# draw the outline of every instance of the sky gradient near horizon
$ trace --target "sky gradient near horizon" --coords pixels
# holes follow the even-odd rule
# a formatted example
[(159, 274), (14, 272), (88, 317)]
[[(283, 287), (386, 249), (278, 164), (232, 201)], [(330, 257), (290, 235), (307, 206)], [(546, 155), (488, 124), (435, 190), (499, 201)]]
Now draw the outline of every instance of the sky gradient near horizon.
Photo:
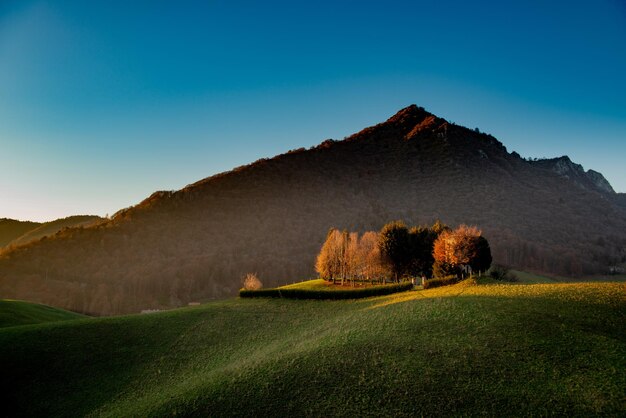
[(213, 174), (293, 149), (313, 146), (327, 138), (339, 139), (388, 118), (412, 102), (450, 121), (493, 134), (509, 149), (527, 157), (552, 157), (567, 155), (574, 161), (604, 174), (616, 191), (626, 192), (626, 5), (622, 0), (530, 2), (415, 1), (390, 3), (362, 1), (307, 2), (279, 1), (128, 2), (114, 1), (1, 1), (0, 11), (0, 217), (42, 221), (77, 214), (108, 214), (137, 203), (157, 190), (177, 189)]

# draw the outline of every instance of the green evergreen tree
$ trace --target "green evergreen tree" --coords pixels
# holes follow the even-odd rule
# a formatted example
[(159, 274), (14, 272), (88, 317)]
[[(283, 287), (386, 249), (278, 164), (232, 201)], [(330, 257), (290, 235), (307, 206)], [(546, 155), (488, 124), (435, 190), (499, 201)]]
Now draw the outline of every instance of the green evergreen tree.
[(411, 254), (409, 232), (405, 224), (400, 221), (387, 223), (381, 230), (379, 240), (379, 247), (381, 255), (390, 268), (396, 282), (407, 272), (411, 261)]
[(473, 271), (480, 273), (481, 272), (486, 272), (491, 265), (492, 261), (492, 257), (489, 244), (486, 238), (482, 236), (477, 237), (474, 243), (475, 247), (475, 252), (474, 258), (470, 261), (470, 265)]
[(432, 253), (434, 241), (438, 235), (428, 227), (419, 227), (413, 227), (409, 232), (409, 241), (411, 257), (409, 265), (408, 273), (413, 276), (420, 276), (423, 274), (430, 277), (432, 274), (432, 266), (434, 261)]

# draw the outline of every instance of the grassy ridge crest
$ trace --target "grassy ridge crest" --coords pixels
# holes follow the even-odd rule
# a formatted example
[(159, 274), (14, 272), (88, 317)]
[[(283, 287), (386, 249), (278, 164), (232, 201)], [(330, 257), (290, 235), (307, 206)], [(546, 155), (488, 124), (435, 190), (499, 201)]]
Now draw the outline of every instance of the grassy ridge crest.
[(0, 301), (0, 328), (24, 325), (29, 325), (50, 322), (87, 318), (84, 315), (45, 305), (22, 301), (5, 299)]
[(334, 300), (351, 299), (355, 299), (386, 295), (410, 290), (414, 287), (410, 282), (382, 285), (363, 287), (347, 288), (335, 288), (318, 283), (323, 279), (316, 279), (299, 284), (282, 287), (266, 289), (252, 290), (241, 289), (238, 295), (242, 298), (250, 298), (267, 297), (276, 298), (299, 299)]

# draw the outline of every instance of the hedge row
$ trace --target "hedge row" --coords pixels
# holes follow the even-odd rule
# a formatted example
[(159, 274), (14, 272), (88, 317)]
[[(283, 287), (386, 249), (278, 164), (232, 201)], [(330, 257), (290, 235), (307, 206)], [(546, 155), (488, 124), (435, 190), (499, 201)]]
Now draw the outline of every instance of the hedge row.
[(451, 276), (445, 276), (445, 277), (426, 280), (424, 285), (423, 288), (425, 289), (455, 284), (459, 282), (460, 280), (457, 276), (453, 275), (449, 275)]
[(414, 286), (409, 282), (395, 284), (375, 286), (351, 290), (347, 289), (327, 290), (286, 289), (275, 288), (256, 290), (250, 290), (240, 289), (239, 296), (243, 298), (266, 297), (297, 299), (330, 299), (334, 300), (341, 299), (353, 299), (392, 294), (393, 293), (411, 290)]

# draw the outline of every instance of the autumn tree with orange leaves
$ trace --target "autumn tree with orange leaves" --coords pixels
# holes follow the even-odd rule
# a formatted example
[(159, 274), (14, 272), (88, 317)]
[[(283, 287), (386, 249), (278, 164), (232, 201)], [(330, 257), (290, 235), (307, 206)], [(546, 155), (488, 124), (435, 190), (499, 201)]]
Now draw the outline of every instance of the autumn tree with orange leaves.
[(433, 254), (434, 260), (433, 271), (435, 276), (440, 277), (452, 274), (458, 275), (462, 266), (470, 266), (473, 271), (484, 271), (488, 269), (491, 263), (491, 254), (489, 245), (479, 229), (473, 226), (461, 225), (457, 229), (452, 231), (448, 230), (442, 232), (434, 243)]
[(316, 260), (316, 270), (321, 278), (334, 281), (340, 279), (342, 286), (346, 280), (355, 285), (355, 280), (362, 281), (368, 281), (381, 280), (390, 275), (388, 269), (381, 256), (378, 244), (379, 240), (379, 233), (370, 230), (361, 236), (355, 232), (342, 231), (332, 228), (328, 233), (325, 241)]
[(345, 278), (345, 262), (346, 244), (345, 240), (346, 234), (334, 228), (333, 228), (328, 231), (327, 237), (316, 260), (316, 270), (322, 278), (329, 280), (332, 279), (333, 281), (337, 278)]

